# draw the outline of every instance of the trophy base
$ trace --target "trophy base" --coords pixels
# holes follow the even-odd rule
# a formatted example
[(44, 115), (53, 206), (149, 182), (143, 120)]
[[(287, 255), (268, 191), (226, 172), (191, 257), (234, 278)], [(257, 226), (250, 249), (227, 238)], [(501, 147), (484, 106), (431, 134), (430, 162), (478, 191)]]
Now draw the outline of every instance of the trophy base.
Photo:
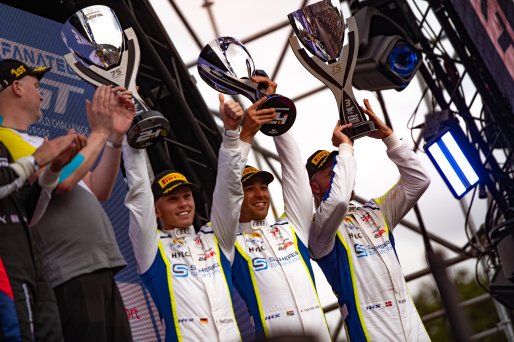
[(368, 120), (353, 124), (352, 127), (347, 128), (343, 131), (349, 138), (353, 140), (366, 136), (370, 133), (377, 130), (374, 125), (373, 121)]
[(169, 121), (160, 113), (154, 110), (149, 110), (136, 115), (132, 124), (127, 133), (127, 141), (130, 146), (137, 149), (142, 149), (159, 142), (168, 134), (170, 127)]
[(271, 108), (275, 108), (276, 112), (275, 120), (269, 123), (262, 125), (260, 131), (264, 134), (270, 136), (277, 136), (282, 134), (288, 131), (292, 126), (296, 118), (296, 108), (293, 102), (288, 98), (281, 95), (276, 94), (268, 97), (268, 99), (257, 108), (258, 110), (263, 109)]

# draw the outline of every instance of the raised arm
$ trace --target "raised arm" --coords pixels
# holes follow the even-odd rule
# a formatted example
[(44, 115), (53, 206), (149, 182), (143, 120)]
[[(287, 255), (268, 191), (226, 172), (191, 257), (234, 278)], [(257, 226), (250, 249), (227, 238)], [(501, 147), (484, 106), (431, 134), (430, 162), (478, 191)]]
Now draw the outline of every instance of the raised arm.
[(311, 192), (309, 186), (309, 182), (308, 175), (303, 162), (299, 148), (291, 131), (287, 132), (274, 138), (275, 145), (277, 150), (281, 166), (282, 174), (282, 183), (284, 206), (285, 212), (288, 218), (297, 231), (301, 240), (307, 245), (308, 243), (309, 231), (312, 218), (313, 205)]
[(352, 124), (339, 126), (339, 121), (333, 132), (332, 142), (338, 149), (338, 154), (335, 158), (335, 161), (326, 172), (321, 172), (313, 177), (329, 177), (330, 185), (327, 191), (317, 201), (319, 204), (316, 209), (309, 234), (309, 247), (312, 259), (320, 259), (329, 253), (333, 248), (337, 230), (343, 221), (350, 201), (355, 184), (356, 169), (356, 165), (353, 153), (352, 141), (342, 132)]
[(382, 210), (384, 214), (390, 230), (392, 230), (415, 204), (430, 184), (429, 174), (425, 171), (415, 153), (411, 150), (407, 144), (398, 139), (391, 129), (379, 119), (372, 109), (368, 101), (364, 99), (365, 108), (362, 108), (365, 112), (374, 123), (377, 130), (369, 136), (373, 138), (380, 139), (387, 145), (387, 153), (389, 157), (397, 166), (401, 176), (399, 181), (384, 195), (374, 200)]
[(418, 158), (408, 145), (397, 138), (394, 133), (383, 140), (387, 147), (387, 153), (389, 157), (397, 166), (400, 174), (400, 179), (387, 193), (380, 197), (373, 199), (379, 206), (383, 212), (388, 226), (391, 231), (414, 206), (430, 184), (430, 179), (428, 174), (421, 164)]
[[(311, 195), (308, 183), (308, 176), (304, 166), (300, 151), (292, 133), (289, 131), (281, 135), (273, 137), (281, 165), (284, 208), (288, 218), (296, 229), (301, 240), (307, 245), (313, 208)], [(276, 93), (277, 84), (266, 77), (256, 76), (252, 80), (266, 87), (265, 94), (272, 95)]]
[(125, 204), (129, 211), (129, 237), (131, 241), (137, 265), (138, 273), (144, 273), (149, 269), (156, 255), (158, 247), (157, 233), (157, 223), (154, 205), (154, 200), (151, 188), (144, 149), (134, 149), (128, 145), (126, 139), (123, 140), (123, 157), (128, 186), (128, 192), (125, 199)]
[[(104, 201), (109, 198), (119, 170), (121, 153), (121, 146), (124, 135), (128, 129), (134, 117), (135, 109), (131, 98), (131, 94), (122, 87), (100, 86), (96, 91), (91, 102), (86, 101), (86, 110), (92, 131), (88, 139), (88, 145), (71, 164), (70, 174), (59, 186), (59, 190), (68, 191), (78, 182), (83, 179), (91, 190), (100, 201)], [(93, 171), (89, 172), (102, 151), (102, 157)]]
[(242, 159), (239, 144), (240, 129), (239, 126), (244, 113), (239, 103), (232, 101), (224, 102), (224, 96), (220, 93), (220, 115), (224, 124), (224, 128), (223, 141), (219, 151), (216, 183), (213, 195), (213, 202), (211, 210), (211, 226), (218, 240), (220, 247), (231, 263), (234, 258), (234, 245), (238, 228), (241, 204), (243, 200), (243, 193), (241, 181), (242, 171), (246, 162), (246, 158)]

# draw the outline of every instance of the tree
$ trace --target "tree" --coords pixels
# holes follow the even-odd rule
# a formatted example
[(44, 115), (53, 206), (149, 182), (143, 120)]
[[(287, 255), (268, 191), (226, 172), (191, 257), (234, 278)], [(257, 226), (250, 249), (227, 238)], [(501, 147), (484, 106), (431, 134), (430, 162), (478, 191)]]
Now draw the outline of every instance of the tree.
[[(463, 309), (465, 314), (470, 321), (472, 332), (475, 334), (495, 327), (499, 321), (497, 313), (493, 303), (493, 299), (490, 298), (485, 301), (470, 305)], [(422, 318), (427, 315), (439, 310), (443, 310), (443, 305), (435, 284), (429, 284), (427, 283), (422, 286), (423, 290), (414, 296), (414, 301), (419, 313)], [(458, 291), (461, 297), (461, 301), (467, 300), (484, 294), (485, 292), (476, 282), (475, 278), (467, 269), (460, 269), (456, 273), (452, 280)], [(433, 341), (453, 341), (448, 321), (446, 315), (441, 316), (424, 322), (427, 331)], [(496, 333), (480, 340), (485, 342), (488, 341), (492, 342), (507, 341), (507, 340), (502, 330)]]

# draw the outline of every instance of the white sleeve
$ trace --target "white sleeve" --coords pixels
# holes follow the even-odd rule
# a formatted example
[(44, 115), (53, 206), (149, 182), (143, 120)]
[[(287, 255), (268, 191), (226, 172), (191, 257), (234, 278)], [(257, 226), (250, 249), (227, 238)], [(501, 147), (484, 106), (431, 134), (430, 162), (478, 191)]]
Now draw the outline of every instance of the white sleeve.
[(139, 273), (144, 273), (149, 269), (153, 262), (158, 249), (158, 242), (157, 223), (155, 213), (153, 196), (151, 188), (144, 149), (134, 149), (129, 146), (124, 137), (123, 148), (123, 158), (128, 184), (128, 192), (125, 199), (125, 204), (129, 211), (129, 237), (131, 241)]
[(47, 209), (52, 197), (53, 191), (57, 186), (58, 184), (60, 172), (53, 172), (49, 166), (46, 166), (38, 177), (38, 183), (41, 188), (40, 196), (33, 214), (29, 224), (30, 227), (36, 225), (43, 216)]
[(241, 181), (242, 172), (247, 158), (241, 158), (240, 140), (238, 136), (229, 137), (224, 134), (222, 144), (219, 151), (217, 177), (213, 197), (211, 212), (211, 227), (218, 240), (219, 246), (232, 264), (235, 252), (235, 241), (238, 229), (241, 205), (243, 200), (243, 191)]
[[(2, 169), (3, 183), (7, 183), (0, 186), (0, 199), (5, 197), (16, 191), (22, 187), (30, 176), (38, 170), (33, 155), (20, 158), (15, 162)], [(58, 183), (59, 172), (52, 172), (49, 166), (43, 169), (38, 178), (38, 184), (41, 189), (29, 223), (30, 227), (38, 223), (45, 212), (51, 199), (52, 193)]]
[(309, 240), (309, 247), (312, 259), (320, 259), (329, 253), (333, 248), (337, 230), (342, 223), (350, 201), (352, 192), (355, 186), (356, 164), (353, 154), (353, 147), (348, 144), (341, 144), (339, 147), (339, 153), (336, 157), (336, 161), (332, 168), (334, 173), (329, 190), (325, 193), (320, 205), (315, 212), (310, 231)]
[(430, 183), (430, 179), (428, 173), (424, 169), (415, 153), (410, 148), (407, 144), (398, 139), (394, 133), (383, 140), (387, 147), (387, 153), (389, 157), (397, 166), (401, 176), (399, 181), (384, 195), (378, 198), (373, 199), (378, 205), (384, 214), (387, 223), (391, 231), (416, 203), (428, 187)]
[(247, 158), (251, 149), (252, 145), (248, 143), (241, 140), (239, 140), (238, 143), (239, 143), (239, 147), (241, 151), (241, 158), (247, 160)]
[(15, 162), (8, 165), (7, 167), (11, 169), (16, 173), (17, 177), (10, 182), (6, 184), (2, 184), (0, 188), (0, 199), (5, 197), (9, 195), (13, 192), (21, 188), (29, 177), (36, 171), (36, 168), (33, 156), (29, 156), (20, 158)]
[(309, 183), (308, 175), (298, 147), (291, 130), (281, 135), (274, 137), (275, 144), (278, 154), (281, 166), (283, 195), (285, 213), (295, 229), (299, 237), (307, 247), (308, 241), (310, 225), (312, 219), (313, 205), (312, 195)]

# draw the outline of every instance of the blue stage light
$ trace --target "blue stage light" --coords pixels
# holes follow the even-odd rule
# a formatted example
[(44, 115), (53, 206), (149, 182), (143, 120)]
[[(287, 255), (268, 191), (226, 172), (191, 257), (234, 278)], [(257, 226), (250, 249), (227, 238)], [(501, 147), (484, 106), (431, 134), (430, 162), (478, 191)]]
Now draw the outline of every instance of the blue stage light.
[(420, 58), (420, 53), (412, 45), (402, 39), (396, 42), (389, 55), (388, 58), (389, 69), (393, 72), (397, 74), (402, 77), (407, 77), (414, 73), (417, 69)]
[(358, 27), (359, 41), (358, 57), (355, 66), (352, 83), (354, 87), (365, 90), (374, 91), (389, 89), (400, 91), (406, 88), (416, 73), (422, 62), (421, 52), (416, 46), (416, 41), (409, 36), (402, 25), (377, 8), (370, 6), (364, 6), (355, 12), (354, 16)]
[(483, 166), (479, 159), (478, 153), (475, 148), (471, 145), (466, 136), (456, 121), (452, 119), (447, 121), (443, 122), (441, 130), (425, 144), (424, 149), (427, 154), (451, 191), (456, 198), (461, 198), (479, 182), (483, 174)]

